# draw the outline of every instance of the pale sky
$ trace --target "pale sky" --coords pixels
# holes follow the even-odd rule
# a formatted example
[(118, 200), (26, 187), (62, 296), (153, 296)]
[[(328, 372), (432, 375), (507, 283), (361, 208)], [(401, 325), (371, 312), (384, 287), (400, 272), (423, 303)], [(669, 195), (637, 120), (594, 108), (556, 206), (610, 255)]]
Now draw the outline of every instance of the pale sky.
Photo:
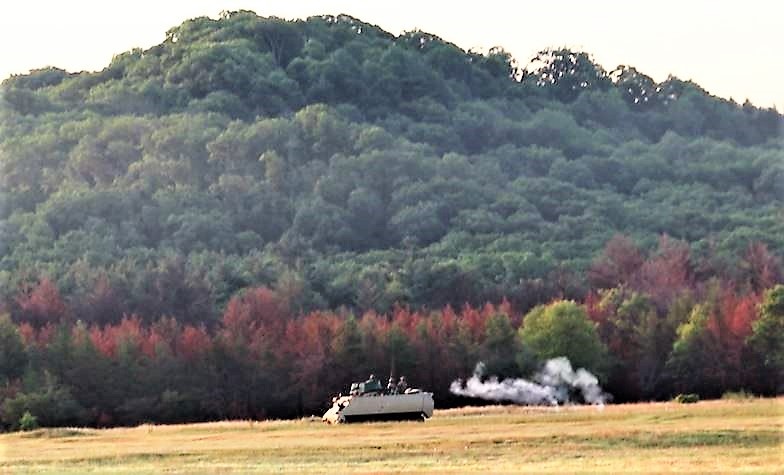
[(204, 15), (215, 17), (223, 10), (250, 9), (265, 17), (304, 18), (311, 15), (346, 13), (396, 34), (415, 28), (430, 32), (465, 49), (502, 46), (524, 65), (539, 50), (552, 46), (565, 46), (590, 52), (606, 70), (621, 64), (631, 65), (659, 82), (671, 74), (685, 80), (691, 79), (713, 94), (743, 102), (747, 97), (756, 105), (784, 110), (784, 2), (777, 0), (662, 0), (646, 2), (615, 0), (484, 1), (474, 2), (445, 1), (301, 0), (136, 0), (131, 2), (71, 0), (7, 0), (0, 3), (0, 78), (49, 65), (72, 71), (99, 70), (106, 66), (114, 55), (136, 47), (147, 48), (163, 41), (165, 31), (189, 18)]

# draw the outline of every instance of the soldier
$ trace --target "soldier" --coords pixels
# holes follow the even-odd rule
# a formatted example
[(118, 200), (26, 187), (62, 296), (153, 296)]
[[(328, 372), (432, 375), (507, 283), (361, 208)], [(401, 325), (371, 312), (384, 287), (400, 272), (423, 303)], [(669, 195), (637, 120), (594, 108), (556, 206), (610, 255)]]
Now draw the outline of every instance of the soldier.
[(398, 394), (404, 394), (407, 388), (408, 388), (407, 383), (404, 376), (401, 376), (396, 389)]
[(380, 381), (376, 378), (374, 374), (371, 374), (367, 381), (365, 383), (365, 392), (369, 393), (374, 392), (380, 392), (382, 389)]
[(393, 377), (390, 377), (386, 388), (386, 393), (389, 394), (396, 394), (396, 385)]

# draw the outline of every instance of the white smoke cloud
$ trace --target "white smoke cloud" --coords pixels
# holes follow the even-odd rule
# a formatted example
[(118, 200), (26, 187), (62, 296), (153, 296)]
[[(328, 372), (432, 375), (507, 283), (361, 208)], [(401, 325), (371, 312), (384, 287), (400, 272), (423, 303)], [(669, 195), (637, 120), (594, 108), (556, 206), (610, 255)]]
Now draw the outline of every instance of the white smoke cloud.
[(450, 390), (453, 394), (478, 398), (494, 401), (507, 401), (525, 405), (557, 405), (570, 402), (570, 393), (578, 391), (584, 401), (591, 404), (602, 405), (611, 397), (600, 388), (597, 377), (581, 367), (574, 371), (570, 362), (565, 356), (548, 360), (541, 371), (536, 374), (532, 381), (521, 378), (499, 380), (494, 375), (483, 381), (486, 366), (481, 362), (477, 364), (473, 376), (464, 382), (460, 379), (453, 381), (450, 386)]

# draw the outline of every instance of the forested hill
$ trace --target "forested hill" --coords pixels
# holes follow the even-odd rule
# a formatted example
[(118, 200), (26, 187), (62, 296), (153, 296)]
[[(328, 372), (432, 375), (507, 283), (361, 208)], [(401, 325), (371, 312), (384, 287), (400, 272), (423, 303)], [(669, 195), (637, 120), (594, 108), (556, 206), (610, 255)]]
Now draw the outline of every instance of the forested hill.
[(500, 48), (484, 54), (467, 52), (431, 34), (415, 31), (396, 36), (346, 15), (287, 21), (234, 11), (216, 20), (198, 17), (170, 30), (161, 45), (120, 54), (100, 73), (70, 73), (49, 67), (3, 81), (0, 128), (0, 288), (5, 308), (18, 316), (20, 296), (44, 278), (53, 281), (79, 319), (99, 323), (117, 322), (125, 312), (152, 321), (166, 314), (184, 322), (216, 322), (230, 296), (250, 286), (269, 286), (297, 312), (325, 308), (388, 311), (395, 302), (417, 307), (508, 300), (520, 310), (558, 296), (583, 297), (590, 286), (585, 271), (614, 234), (627, 235), (644, 250), (652, 250), (662, 235), (686, 242), (703, 266), (692, 270), (743, 282), (746, 267), (736, 265), (752, 250), (766, 247), (775, 256), (784, 252), (784, 143), (780, 113), (716, 98), (695, 84), (671, 78), (659, 84), (628, 65), (606, 72), (587, 53), (546, 49), (528, 64), (518, 63)]

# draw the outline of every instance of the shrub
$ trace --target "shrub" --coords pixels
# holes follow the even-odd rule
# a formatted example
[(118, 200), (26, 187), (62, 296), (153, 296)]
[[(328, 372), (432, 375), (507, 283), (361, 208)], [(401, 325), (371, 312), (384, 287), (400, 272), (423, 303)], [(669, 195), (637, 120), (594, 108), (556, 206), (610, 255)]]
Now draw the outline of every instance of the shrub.
[(34, 430), (38, 428), (38, 421), (36, 416), (32, 415), (29, 411), (25, 411), (21, 417), (19, 421), (19, 427), (21, 431), (29, 431)]

